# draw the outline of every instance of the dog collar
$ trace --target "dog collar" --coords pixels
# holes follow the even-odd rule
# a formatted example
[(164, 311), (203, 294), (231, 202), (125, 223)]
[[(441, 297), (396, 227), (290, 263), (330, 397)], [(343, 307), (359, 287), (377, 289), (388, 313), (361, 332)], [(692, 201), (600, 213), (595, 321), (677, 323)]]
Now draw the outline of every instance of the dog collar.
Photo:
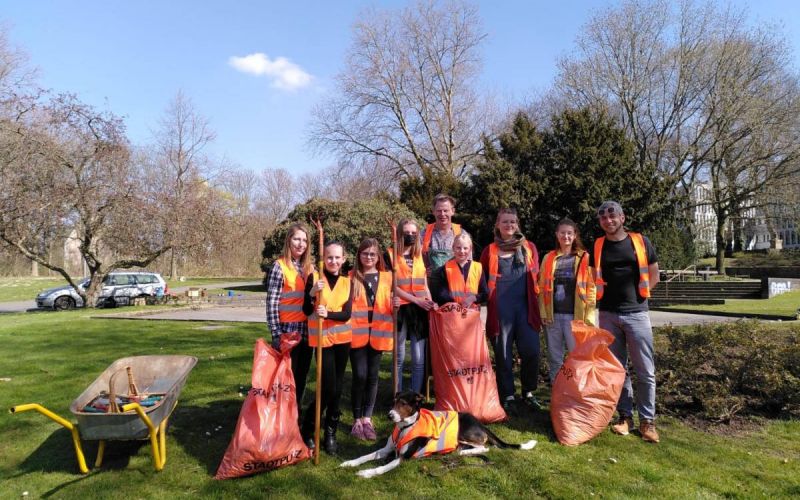
[[(419, 411), (415, 413), (415, 417), (413, 421), (410, 422), (405, 425), (398, 425), (398, 426), (401, 431), (414, 425), (419, 420), (420, 416), (420, 415)], [(404, 422), (406, 421), (401, 421)]]

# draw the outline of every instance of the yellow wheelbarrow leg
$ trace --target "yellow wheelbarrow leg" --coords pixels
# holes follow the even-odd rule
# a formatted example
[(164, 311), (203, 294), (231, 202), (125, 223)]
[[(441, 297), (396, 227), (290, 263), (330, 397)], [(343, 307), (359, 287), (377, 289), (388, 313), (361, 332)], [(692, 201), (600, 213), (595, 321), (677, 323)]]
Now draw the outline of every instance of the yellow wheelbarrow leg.
[(27, 411), (34, 410), (49, 418), (69, 430), (72, 435), (72, 439), (80, 471), (85, 474), (89, 472), (82, 449), (79, 433), (77, 427), (70, 422), (38, 404), (24, 404), (15, 406), (10, 408), (10, 413), (19, 413)]
[(159, 428), (155, 426), (138, 403), (128, 403), (121, 408), (123, 412), (134, 410), (149, 429), (149, 434), (151, 443), (154, 466), (157, 472), (163, 470), (163, 464), (160, 455), (157, 433)]
[(94, 463), (95, 468), (99, 468), (102, 464), (106, 442), (105, 440), (100, 440), (98, 446), (97, 456), (96, 458), (95, 465)]
[(161, 467), (164, 468), (166, 461), (166, 435), (167, 423), (172, 414), (177, 406), (178, 402), (177, 399), (173, 406), (168, 415), (164, 418), (159, 426), (159, 441), (160, 449)]

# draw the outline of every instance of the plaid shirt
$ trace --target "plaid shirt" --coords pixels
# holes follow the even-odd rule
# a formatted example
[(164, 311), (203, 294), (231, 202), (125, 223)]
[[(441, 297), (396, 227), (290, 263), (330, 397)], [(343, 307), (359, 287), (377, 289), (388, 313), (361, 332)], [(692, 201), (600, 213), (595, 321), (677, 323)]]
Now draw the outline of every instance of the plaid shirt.
[[(275, 260), (267, 281), (266, 317), (268, 326), (272, 334), (273, 345), (279, 344), (279, 336), (284, 333), (295, 332), (299, 332), (305, 341), (308, 335), (308, 330), (306, 322), (281, 323), (279, 313), (280, 299), (283, 291), (284, 277), (280, 264)], [(302, 269), (298, 262), (293, 261), (293, 264), (302, 277), (303, 275)]]

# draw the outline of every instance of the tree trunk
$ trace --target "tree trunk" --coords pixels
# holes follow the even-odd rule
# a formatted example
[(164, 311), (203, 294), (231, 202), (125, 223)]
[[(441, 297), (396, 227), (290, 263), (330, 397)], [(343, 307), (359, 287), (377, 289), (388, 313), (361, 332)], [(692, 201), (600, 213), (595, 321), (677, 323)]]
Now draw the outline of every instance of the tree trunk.
[(32, 260), (31, 263), (31, 276), (34, 277), (39, 277), (39, 271), (38, 262)]
[(725, 227), (725, 218), (718, 215), (716, 226), (716, 254), (715, 252), (716, 259), (715, 264), (717, 272), (721, 275), (725, 275), (725, 252), (726, 248)]
[(170, 280), (178, 280), (177, 260), (176, 255), (176, 251), (173, 247), (170, 252)]

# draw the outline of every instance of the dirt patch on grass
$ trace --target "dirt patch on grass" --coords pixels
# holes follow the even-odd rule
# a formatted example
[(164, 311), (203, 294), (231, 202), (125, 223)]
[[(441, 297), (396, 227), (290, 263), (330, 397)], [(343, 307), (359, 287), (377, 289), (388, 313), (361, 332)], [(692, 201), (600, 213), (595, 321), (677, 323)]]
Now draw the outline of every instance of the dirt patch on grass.
[(770, 421), (766, 418), (753, 416), (734, 416), (728, 422), (711, 421), (695, 416), (676, 417), (690, 427), (696, 430), (709, 433), (714, 435), (730, 437), (738, 437), (747, 435), (760, 430)]

